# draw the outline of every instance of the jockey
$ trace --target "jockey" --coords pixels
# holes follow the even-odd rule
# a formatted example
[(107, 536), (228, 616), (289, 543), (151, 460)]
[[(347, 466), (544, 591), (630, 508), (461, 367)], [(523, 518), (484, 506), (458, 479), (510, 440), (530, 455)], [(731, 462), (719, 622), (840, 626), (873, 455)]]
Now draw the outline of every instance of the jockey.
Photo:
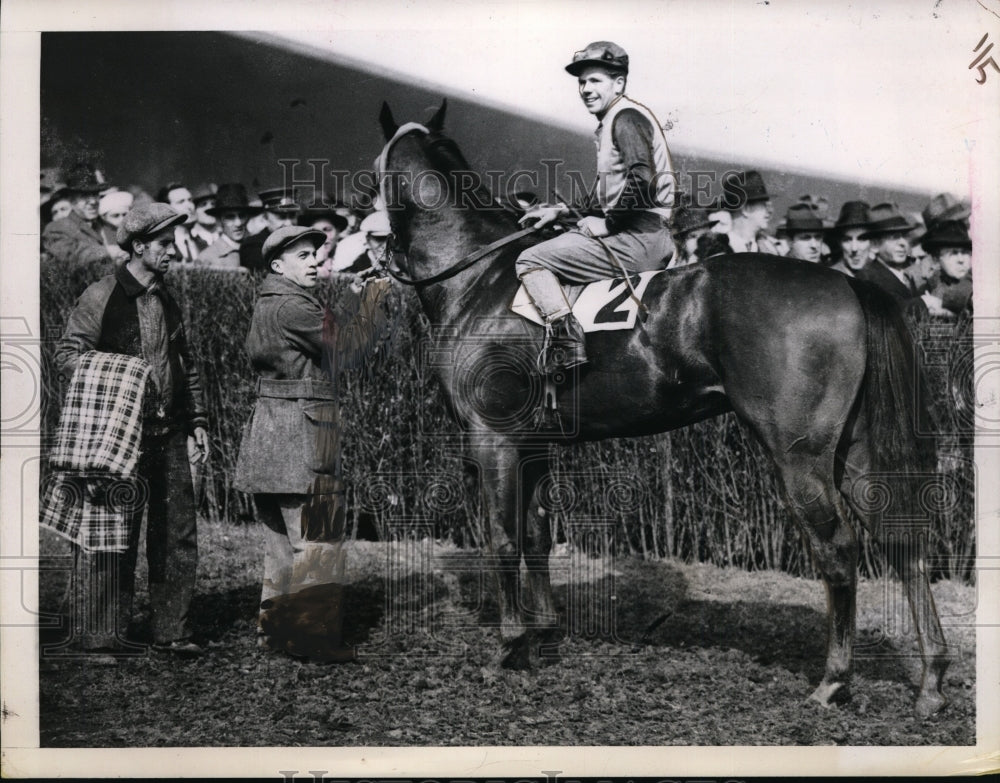
[(575, 53), (566, 71), (577, 77), (580, 96), (587, 110), (599, 120), (596, 132), (598, 179), (587, 205), (579, 209), (563, 204), (537, 206), (523, 215), (521, 222), (535, 219), (537, 229), (573, 213), (579, 217), (576, 228), (525, 250), (516, 261), (516, 273), (545, 322), (551, 341), (545, 372), (571, 368), (587, 361), (582, 328), (573, 315), (560, 282), (578, 284), (666, 267), (673, 250), (669, 222), (676, 186), (672, 162), (662, 127), (649, 109), (625, 95), (629, 58), (624, 50), (614, 43), (601, 41)]

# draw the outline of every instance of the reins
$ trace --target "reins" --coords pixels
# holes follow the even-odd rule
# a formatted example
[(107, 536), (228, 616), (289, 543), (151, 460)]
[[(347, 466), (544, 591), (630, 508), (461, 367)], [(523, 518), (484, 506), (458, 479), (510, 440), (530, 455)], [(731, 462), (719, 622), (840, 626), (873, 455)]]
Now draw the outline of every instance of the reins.
[(503, 237), (483, 247), (440, 272), (427, 278), (415, 279), (406, 276), (393, 268), (393, 259), (387, 266), (387, 270), (394, 279), (404, 284), (419, 287), (443, 281), (452, 277), (467, 269), (488, 255), (536, 231), (535, 227), (528, 227)]
[[(410, 277), (401, 270), (394, 269), (396, 253), (393, 253), (385, 270), (396, 280), (402, 284), (418, 287), (429, 285), (448, 279), (467, 269), (490, 254), (536, 231), (535, 227), (529, 227), (505, 236), (481, 248), (440, 272), (429, 277), (417, 279)], [(386, 144), (379, 157), (380, 193), (383, 204), (388, 205), (385, 181), (389, 152), (397, 140), (411, 131), (418, 130), (430, 136), (430, 130), (425, 126), (411, 121), (399, 127), (393, 136)]]

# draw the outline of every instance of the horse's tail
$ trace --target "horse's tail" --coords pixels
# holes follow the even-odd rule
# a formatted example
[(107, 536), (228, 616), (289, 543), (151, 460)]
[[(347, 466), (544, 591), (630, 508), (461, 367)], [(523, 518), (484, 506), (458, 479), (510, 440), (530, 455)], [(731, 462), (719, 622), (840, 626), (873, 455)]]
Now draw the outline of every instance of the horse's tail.
[(862, 306), (866, 324), (866, 369), (862, 386), (863, 402), (868, 423), (872, 472), (887, 478), (892, 477), (891, 483), (905, 496), (893, 498), (894, 502), (909, 505), (917, 502), (921, 482), (934, 472), (936, 465), (936, 452), (930, 413), (923, 402), (928, 399), (918, 367), (914, 344), (899, 307), (892, 298), (873, 285), (851, 278), (850, 282)]

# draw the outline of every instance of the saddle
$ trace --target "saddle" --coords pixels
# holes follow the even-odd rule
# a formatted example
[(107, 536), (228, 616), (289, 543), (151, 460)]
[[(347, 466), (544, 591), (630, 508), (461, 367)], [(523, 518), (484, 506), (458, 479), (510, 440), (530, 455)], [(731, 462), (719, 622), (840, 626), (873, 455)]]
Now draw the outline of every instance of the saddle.
[[(623, 277), (599, 280), (585, 285), (563, 285), (563, 289), (574, 315), (586, 333), (599, 331), (630, 330), (634, 328), (639, 315), (639, 304), (651, 280), (664, 270), (654, 270), (634, 274), (627, 282)], [(521, 284), (510, 306), (511, 311), (538, 325), (545, 325), (543, 320)]]

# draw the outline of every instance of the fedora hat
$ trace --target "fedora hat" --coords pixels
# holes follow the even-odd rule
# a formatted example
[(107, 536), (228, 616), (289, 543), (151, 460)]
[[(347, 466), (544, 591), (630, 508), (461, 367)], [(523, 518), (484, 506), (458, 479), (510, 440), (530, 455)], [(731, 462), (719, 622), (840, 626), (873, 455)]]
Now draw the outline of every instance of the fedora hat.
[(627, 74), (629, 69), (629, 58), (625, 50), (613, 42), (603, 41), (598, 41), (589, 44), (583, 49), (574, 53), (571, 63), (565, 66), (565, 70), (573, 76), (578, 76), (588, 67), (596, 66)]
[(824, 228), (823, 221), (817, 214), (815, 209), (808, 203), (798, 203), (793, 205), (787, 210), (784, 222), (784, 230), (787, 235), (805, 232), (822, 232)]
[(852, 228), (868, 228), (870, 224), (871, 220), (869, 212), (870, 208), (869, 203), (862, 201), (847, 201), (842, 206), (837, 220), (830, 229), (830, 233), (836, 233), (842, 230)]
[(151, 202), (133, 207), (124, 217), (116, 232), (116, 241), (121, 249), (131, 252), (131, 244), (133, 240), (155, 235), (165, 229), (185, 222), (186, 216), (177, 212), (168, 205), (160, 202)]
[(111, 185), (105, 181), (98, 171), (86, 164), (78, 164), (68, 171), (66, 178), (66, 188), (74, 194), (100, 193), (110, 189)]
[(904, 232), (910, 231), (914, 226), (899, 210), (895, 204), (886, 202), (873, 206), (870, 211), (870, 222), (867, 230), (861, 238), (874, 238), (887, 233)]
[(316, 220), (325, 219), (332, 223), (338, 232), (344, 231), (348, 227), (349, 223), (346, 217), (336, 212), (335, 208), (321, 201), (309, 205), (304, 208), (298, 220), (300, 226), (311, 226)]
[(261, 212), (263, 208), (250, 205), (246, 189), (242, 184), (236, 183), (221, 184), (215, 194), (216, 206), (207, 210), (206, 213), (219, 218), (224, 211), (235, 211), (249, 215), (255, 215)]
[(676, 237), (701, 228), (710, 228), (720, 222), (710, 217), (707, 209), (698, 208), (686, 204), (682, 204), (674, 210), (672, 221), (672, 230)]
[(291, 245), (303, 239), (309, 240), (313, 245), (314, 249), (323, 245), (327, 238), (323, 231), (299, 226), (284, 226), (269, 234), (262, 247), (262, 255), (265, 265), (269, 268), (272, 260), (280, 255), (282, 251)]
[(727, 172), (722, 178), (722, 207), (728, 210), (733, 211), (740, 209), (748, 203), (756, 201), (769, 200), (770, 196), (766, 189), (763, 178), (756, 169), (743, 172)]
[(192, 192), (192, 200), (196, 205), (208, 199), (216, 198), (217, 192), (217, 187), (211, 183), (200, 183)]
[(956, 248), (963, 248), (971, 251), (972, 245), (968, 230), (960, 220), (943, 220), (935, 223), (920, 242), (926, 251), (931, 252), (947, 247)]
[(299, 213), (301, 208), (296, 199), (296, 194), (294, 189), (289, 189), (282, 187), (276, 187), (257, 192), (265, 211), (284, 213)]
[(929, 229), (936, 223), (940, 221), (955, 221), (967, 219), (971, 213), (970, 205), (966, 202), (961, 202), (949, 193), (942, 193), (934, 196), (922, 212), (924, 225)]

